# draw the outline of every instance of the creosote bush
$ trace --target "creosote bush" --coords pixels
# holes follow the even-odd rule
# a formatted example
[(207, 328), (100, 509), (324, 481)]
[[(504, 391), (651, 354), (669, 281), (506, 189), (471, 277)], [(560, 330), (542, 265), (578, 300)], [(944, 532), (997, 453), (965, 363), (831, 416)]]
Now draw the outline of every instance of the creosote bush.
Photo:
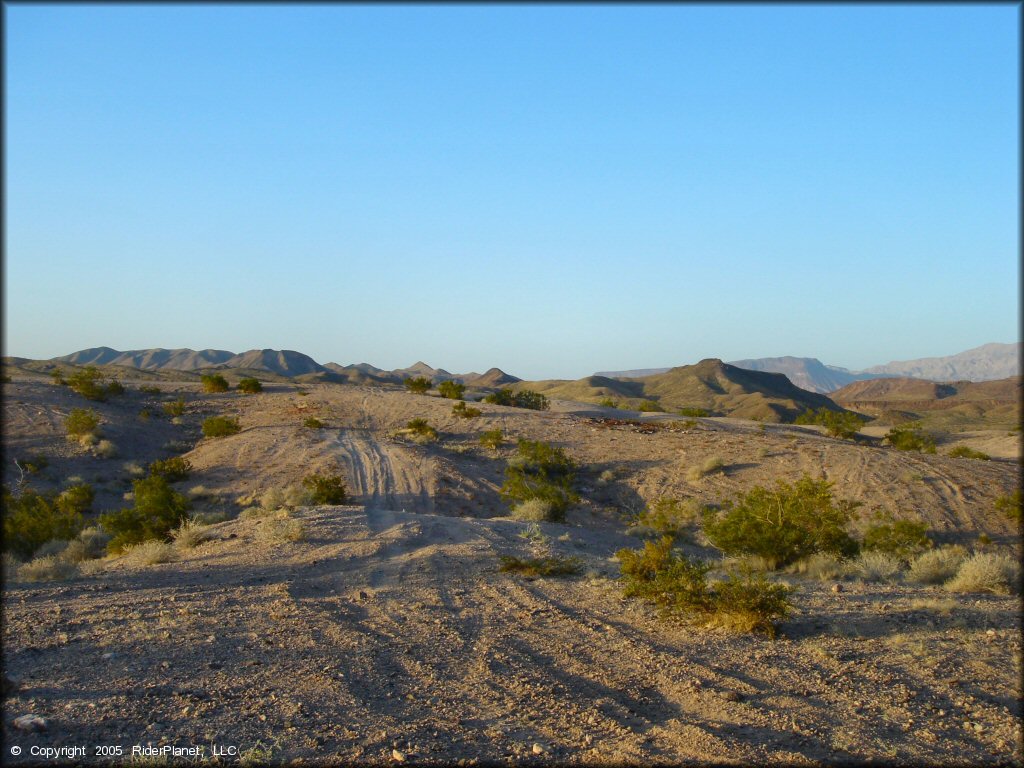
[(661, 535), (678, 536), (682, 534), (699, 519), (700, 511), (700, 505), (694, 500), (682, 500), (666, 497), (658, 499), (646, 507), (636, 518), (635, 524), (649, 528)]
[(164, 460), (158, 460), (151, 463), (148, 468), (149, 475), (156, 475), (164, 477), (169, 482), (175, 482), (187, 479), (193, 468), (189, 460), (182, 457), (174, 457)]
[(949, 451), (948, 456), (956, 458), (966, 458), (989, 461), (991, 458), (988, 454), (971, 448), (970, 447), (961, 445), (956, 447)]
[(319, 429), (323, 428), (324, 424), (320, 420), (315, 417), (308, 417), (303, 421), (303, 426), (310, 429)]
[(1024, 507), (1024, 501), (1022, 501), (1022, 491), (1019, 489), (1010, 494), (997, 497), (994, 502), (994, 507), (997, 512), (1012, 520), (1019, 522), (1022, 520), (1022, 507)]
[(480, 438), (480, 442), (482, 446), (489, 448), (496, 452), (504, 442), (504, 434), (500, 428), (486, 431), (481, 434)]
[(407, 390), (414, 394), (425, 394), (431, 387), (431, 382), (428, 378), (421, 376), (417, 377), (408, 377), (404, 379), (403, 383)]
[(866, 420), (855, 413), (847, 411), (843, 412), (834, 411), (822, 406), (817, 410), (806, 410), (794, 419), (794, 424), (814, 424), (824, 426), (830, 436), (847, 439), (853, 439), (859, 430), (866, 424)]
[(126, 547), (152, 539), (166, 540), (173, 529), (177, 527), (186, 519), (190, 503), (185, 496), (173, 490), (163, 476), (152, 475), (145, 478), (133, 481), (133, 507), (105, 513), (100, 516), (100, 525), (113, 537), (108, 546), (110, 553), (122, 552)]
[(172, 418), (182, 416), (185, 411), (186, 404), (183, 398), (180, 397), (173, 401), (164, 403), (162, 406), (164, 412), (167, 416)]
[(479, 408), (468, 406), (465, 401), (461, 401), (453, 406), (452, 411), (453, 415), (463, 418), (472, 418), (479, 417), (482, 412)]
[(503, 388), (484, 397), (484, 402), (492, 404), (538, 410), (548, 410), (550, 406), (547, 397), (540, 393), (530, 390), (515, 392), (510, 388)]
[(465, 392), (466, 387), (464, 384), (449, 380), (440, 383), (438, 386), (438, 393), (444, 398), (456, 400), (461, 400)]
[(919, 422), (908, 422), (908, 423), (892, 427), (885, 436), (884, 440), (898, 450), (908, 451), (914, 450), (932, 454), (936, 453), (935, 438), (922, 430)]
[(14, 461), (26, 472), (32, 474), (38, 474), (49, 465), (49, 460), (47, 456), (43, 454), (35, 454), (35, 455), (20, 459)]
[(3, 488), (3, 511), (4, 549), (23, 559), (29, 558), (42, 546), (52, 540), (67, 541), (73, 539), (83, 527), (83, 516), (91, 511), (94, 497), (93, 489), (88, 484), (82, 484), (67, 489), (58, 495), (37, 493), (30, 489), (17, 496), (13, 495), (7, 487)]
[(438, 436), (437, 430), (426, 421), (428, 420), (421, 418), (414, 418), (408, 422), (405, 429), (413, 435), (427, 441), (436, 440)]
[(220, 374), (201, 374), (201, 383), (204, 391), (210, 393), (219, 393), (229, 391), (230, 387), (228, 382), (224, 376)]
[(77, 371), (63, 381), (74, 391), (89, 400), (98, 401), (105, 401), (108, 397), (123, 394), (125, 390), (119, 382), (113, 380), (104, 383), (102, 373), (94, 366), (88, 366)]
[(927, 524), (905, 520), (895, 520), (889, 515), (876, 515), (876, 521), (865, 532), (861, 549), (880, 551), (890, 554), (908, 563), (916, 555), (932, 547), (933, 543), (927, 534)]
[(576, 474), (576, 464), (562, 449), (543, 442), (520, 439), (518, 443), (518, 453), (505, 469), (505, 481), (501, 488), (502, 499), (513, 506), (532, 499), (538, 499), (550, 503), (549, 521), (564, 522), (566, 509), (580, 498), (572, 489)]
[(254, 394), (261, 393), (263, 389), (262, 383), (257, 379), (252, 377), (247, 377), (240, 380), (237, 386), (238, 391), (244, 394)]
[(704, 532), (711, 544), (728, 555), (758, 555), (770, 562), (772, 569), (787, 565), (816, 552), (831, 552), (845, 557), (857, 553), (857, 543), (846, 530), (858, 502), (832, 499), (832, 483), (805, 476), (794, 484), (778, 481), (774, 488), (755, 487), (725, 504), (722, 510), (706, 510), (703, 515)]
[(347, 489), (341, 476), (337, 474), (317, 474), (306, 475), (303, 480), (303, 484), (310, 494), (310, 500), (312, 504), (321, 505), (342, 505), (346, 503), (347, 497)]
[(202, 431), (204, 436), (209, 437), (222, 437), (237, 434), (241, 430), (238, 420), (234, 418), (225, 416), (213, 416), (206, 419), (202, 425)]
[(664, 408), (654, 400), (642, 400), (636, 409), (641, 412), (664, 412)]
[(89, 434), (95, 435), (98, 429), (99, 421), (97, 414), (90, 409), (73, 408), (65, 420), (65, 430), (69, 436), (78, 437)]
[(698, 407), (685, 407), (680, 409), (676, 412), (683, 417), (707, 417), (712, 414), (706, 409)]

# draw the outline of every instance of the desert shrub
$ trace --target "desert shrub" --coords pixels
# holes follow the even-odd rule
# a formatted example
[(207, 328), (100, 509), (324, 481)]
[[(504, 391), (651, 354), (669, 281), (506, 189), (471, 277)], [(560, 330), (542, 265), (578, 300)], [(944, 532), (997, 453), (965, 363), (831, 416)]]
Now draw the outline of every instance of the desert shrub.
[(718, 456), (707, 458), (700, 466), (695, 466), (690, 468), (687, 473), (687, 479), (692, 482), (697, 481), (710, 474), (717, 472), (724, 471), (725, 465), (723, 460)]
[(641, 412), (664, 412), (664, 408), (654, 400), (644, 400), (638, 405), (637, 410)]
[(237, 434), (241, 429), (238, 420), (234, 418), (225, 416), (212, 416), (203, 421), (202, 428), (203, 435), (207, 437), (222, 437)]
[(47, 456), (43, 454), (37, 454), (23, 459), (19, 459), (14, 462), (25, 471), (31, 474), (37, 474), (49, 466), (49, 460)]
[(311, 503), (319, 505), (341, 505), (346, 503), (347, 497), (347, 492), (345, 484), (341, 476), (337, 474), (310, 474), (303, 479), (303, 485), (309, 490)]
[(139, 415), (139, 419), (143, 421), (148, 421), (151, 417), (152, 414), (150, 409), (147, 407), (140, 410)]
[(794, 420), (794, 424), (814, 424), (824, 426), (828, 434), (834, 437), (852, 439), (866, 423), (865, 419), (855, 413), (847, 411), (842, 412), (834, 411), (825, 407), (814, 410), (807, 410), (797, 416)]
[(108, 396), (124, 394), (124, 387), (118, 381), (103, 382), (103, 374), (94, 366), (88, 366), (77, 371), (66, 379), (66, 383), (74, 391), (89, 400), (98, 401), (105, 401)]
[(171, 538), (175, 547), (179, 549), (191, 549), (208, 540), (210, 534), (209, 533), (206, 525), (193, 518), (186, 518), (179, 526), (171, 532)]
[(553, 520), (553, 511), (552, 504), (548, 501), (538, 498), (532, 498), (524, 501), (514, 506), (512, 510), (512, 517), (515, 519), (528, 522), (540, 522)]
[(126, 391), (124, 386), (118, 380), (111, 380), (106, 386), (106, 394), (112, 396), (122, 395)]
[(442, 397), (455, 400), (461, 400), (464, 394), (466, 387), (464, 384), (449, 380), (440, 383), (438, 386), (438, 392)]
[(204, 391), (210, 393), (217, 393), (226, 392), (230, 389), (229, 384), (225, 377), (220, 374), (201, 374), (201, 383)]
[(579, 498), (572, 489), (576, 473), (576, 464), (563, 450), (543, 442), (520, 439), (518, 443), (518, 455), (505, 469), (505, 481), (501, 488), (501, 496), (507, 503), (515, 504), (532, 499), (540, 499), (551, 504), (550, 520), (563, 521), (569, 505), (576, 502)]
[(711, 415), (707, 409), (696, 407), (685, 407), (678, 410), (677, 413), (682, 416), (689, 417), (707, 417)]
[(404, 379), (403, 383), (407, 390), (414, 394), (425, 394), (431, 387), (431, 382), (428, 378), (421, 376), (417, 377), (408, 377)]
[(149, 475), (162, 476), (170, 483), (184, 480), (188, 478), (193, 468), (189, 460), (183, 457), (173, 457), (168, 459), (155, 461), (150, 464), (148, 468)]
[(127, 563), (137, 566), (145, 566), (171, 562), (177, 558), (177, 553), (172, 545), (166, 542), (157, 540), (148, 540), (125, 547), (122, 552)]
[(230, 516), (228, 512), (224, 510), (218, 510), (216, 511), (209, 511), (196, 513), (193, 519), (199, 524), (206, 526), (211, 526), (228, 520)]
[(155, 395), (159, 395), (163, 392), (160, 388), (153, 385), (140, 385), (139, 390), (141, 393)]
[(548, 399), (543, 394), (530, 390), (524, 390), (516, 392), (509, 388), (503, 388), (484, 397), (484, 402), (506, 406), (518, 407), (541, 411), (550, 409)]
[(867, 581), (890, 581), (900, 573), (903, 562), (901, 558), (887, 551), (875, 549), (862, 551), (850, 564), (850, 569), (852, 573)]
[(844, 577), (849, 569), (846, 561), (838, 557), (834, 553), (818, 552), (796, 561), (787, 568), (788, 572), (797, 574), (814, 580), (833, 580)]
[(862, 544), (862, 549), (886, 552), (907, 562), (919, 553), (931, 547), (933, 543), (927, 535), (927, 524), (905, 520), (893, 520), (891, 516), (876, 516), (876, 522), (869, 526), (865, 532)]
[(787, 586), (771, 582), (763, 573), (746, 572), (739, 574), (729, 574), (726, 579), (715, 584), (712, 588), (712, 609), (708, 624), (737, 632), (760, 632), (774, 638), (777, 622), (787, 616), (791, 608), (788, 598), (792, 590)]
[(907, 576), (910, 581), (923, 584), (941, 584), (955, 576), (961, 564), (967, 557), (967, 550), (957, 545), (945, 546), (923, 552), (911, 560)]
[(988, 461), (992, 458), (986, 453), (961, 445), (949, 451), (948, 455), (951, 457), (976, 459)]
[(612, 469), (608, 469), (601, 472), (597, 479), (597, 485), (606, 485), (614, 481), (616, 477), (615, 473)]
[(618, 409), (620, 404), (616, 401), (611, 398), (603, 398), (598, 403), (600, 406)]
[(546, 556), (531, 558), (522, 558), (504, 555), (500, 557), (501, 565), (498, 571), (516, 573), (530, 577), (564, 576), (578, 574), (582, 569), (582, 562), (578, 557)]
[(33, 559), (62, 555), (71, 543), (67, 540), (55, 540), (57, 539), (46, 542), (40, 546), (33, 555)]
[(95, 526), (90, 526), (81, 530), (78, 535), (76, 542), (81, 543), (83, 559), (95, 559), (103, 556), (111, 537), (104, 531), (100, 528)]
[(244, 394), (253, 394), (260, 393), (264, 390), (262, 384), (258, 379), (251, 377), (245, 377), (240, 380), (237, 386), (238, 391)]
[(637, 517), (635, 523), (640, 526), (645, 526), (662, 535), (678, 536), (697, 520), (699, 513), (699, 505), (694, 501), (682, 501), (674, 498), (664, 497), (658, 499), (644, 509)]
[(3, 487), (3, 509), (4, 549), (22, 558), (28, 558), (45, 543), (52, 540), (68, 541), (76, 536), (83, 526), (83, 515), (90, 511), (94, 495), (91, 485), (80, 485), (68, 489), (58, 495), (41, 494), (28, 490), (16, 497)]
[(310, 429), (320, 429), (324, 426), (322, 422), (318, 419), (314, 417), (308, 417), (303, 421), (303, 426)]
[(98, 428), (99, 422), (98, 416), (93, 410), (89, 409), (73, 408), (65, 420), (65, 429), (68, 435), (78, 437), (89, 434), (95, 434)]
[(792, 485), (780, 480), (773, 489), (756, 486), (745, 494), (739, 494), (734, 502), (727, 502), (721, 510), (708, 509), (703, 513), (704, 532), (711, 544), (729, 555), (760, 555), (770, 562), (773, 568), (787, 565), (816, 552), (830, 552), (846, 556), (856, 553), (857, 545), (846, 529), (858, 502), (832, 499), (831, 483), (805, 476)]
[(76, 577), (81, 574), (78, 565), (58, 556), (48, 556), (35, 559), (17, 568), (17, 578), (22, 581), (34, 582), (67, 580)]
[(909, 422), (902, 425), (892, 427), (885, 436), (884, 440), (898, 450), (908, 451), (913, 450), (934, 454), (936, 450), (934, 437), (922, 430), (918, 422)]
[(479, 417), (482, 412), (479, 408), (468, 406), (463, 400), (453, 406), (452, 411), (453, 415), (463, 418), (472, 418)]
[(997, 497), (994, 502), (994, 507), (996, 511), (1012, 520), (1020, 522), (1022, 518), (1022, 491), (1019, 489), (1010, 494)]
[(1013, 590), (1019, 589), (1020, 573), (1019, 563), (1009, 555), (998, 553), (976, 553), (963, 561), (952, 579), (945, 584), (945, 589), (952, 592), (987, 592), (997, 594), (1007, 594)]
[(485, 432), (481, 434), (480, 441), (481, 445), (495, 451), (499, 449), (504, 440), (504, 435), (501, 429), (497, 428)]
[(173, 401), (164, 403), (162, 406), (164, 413), (169, 417), (174, 418), (182, 416), (184, 414), (186, 404), (183, 398), (180, 397)]
[(114, 553), (122, 551), (128, 546), (152, 539), (166, 540), (173, 529), (178, 527), (186, 518), (190, 503), (185, 496), (173, 490), (163, 476), (152, 475), (145, 478), (133, 481), (133, 507), (105, 513), (100, 516), (100, 524), (112, 537), (107, 549)]
[(408, 422), (405, 429), (414, 435), (430, 440), (435, 440), (438, 436), (437, 430), (426, 421), (428, 420), (421, 418), (414, 418)]
[(95, 453), (102, 458), (108, 459), (115, 458), (118, 454), (118, 450), (116, 446), (111, 440), (103, 439), (98, 442), (95, 448)]
[(305, 539), (305, 528), (302, 522), (291, 518), (286, 514), (282, 515), (279, 513), (275, 516), (266, 518), (257, 529), (257, 538), (263, 542), (270, 543), (298, 542)]

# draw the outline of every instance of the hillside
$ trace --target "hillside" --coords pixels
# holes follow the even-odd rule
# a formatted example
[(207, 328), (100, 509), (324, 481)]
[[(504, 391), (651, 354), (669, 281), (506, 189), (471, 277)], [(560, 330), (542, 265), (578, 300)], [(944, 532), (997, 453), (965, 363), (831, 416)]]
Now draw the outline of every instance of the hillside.
[(844, 368), (823, 364), (819, 359), (786, 356), (782, 357), (751, 359), (732, 361), (728, 364), (744, 369), (785, 374), (790, 381), (805, 390), (822, 394), (827, 394), (855, 381), (877, 378), (880, 374), (869, 374), (855, 373)]
[(250, 351), (236, 355), (224, 361), (220, 367), (231, 369), (246, 369), (271, 372), (283, 376), (290, 377), (326, 371), (327, 369), (306, 355), (292, 350), (281, 350), (264, 349)]
[(896, 361), (866, 369), (864, 373), (886, 374), (943, 381), (954, 381), (958, 380), (977, 381), (1004, 379), (1021, 373), (1021, 351), (1023, 345), (1019, 342), (1011, 344), (990, 343), (951, 356), (923, 358), (907, 361)]

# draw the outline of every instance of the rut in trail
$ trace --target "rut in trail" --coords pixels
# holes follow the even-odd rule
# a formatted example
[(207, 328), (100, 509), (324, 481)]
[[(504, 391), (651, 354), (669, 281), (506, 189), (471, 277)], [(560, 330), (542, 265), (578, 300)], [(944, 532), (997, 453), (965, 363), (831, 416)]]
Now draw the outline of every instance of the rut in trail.
[(351, 490), (355, 500), (363, 504), (366, 509), (386, 509), (398, 511), (434, 512), (435, 473), (432, 459), (400, 446), (381, 443), (368, 431), (346, 429), (339, 433), (338, 442), (342, 452), (341, 458), (348, 467)]

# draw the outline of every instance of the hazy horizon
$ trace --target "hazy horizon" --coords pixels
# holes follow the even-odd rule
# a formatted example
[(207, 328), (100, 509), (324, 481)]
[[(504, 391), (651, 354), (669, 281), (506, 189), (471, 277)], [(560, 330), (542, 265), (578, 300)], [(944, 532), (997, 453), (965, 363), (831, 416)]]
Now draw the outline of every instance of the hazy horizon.
[(715, 357), (727, 360), (793, 355), (856, 370), (893, 361), (945, 356), (1017, 336), (1019, 324), (1019, 6), (115, 6), (7, 5), (6, 16), (6, 209), (4, 354), (41, 359), (89, 348), (295, 349), (319, 361), (401, 368), (420, 360), (456, 373), (500, 367), (522, 378), (580, 378), (596, 371), (667, 367)]

